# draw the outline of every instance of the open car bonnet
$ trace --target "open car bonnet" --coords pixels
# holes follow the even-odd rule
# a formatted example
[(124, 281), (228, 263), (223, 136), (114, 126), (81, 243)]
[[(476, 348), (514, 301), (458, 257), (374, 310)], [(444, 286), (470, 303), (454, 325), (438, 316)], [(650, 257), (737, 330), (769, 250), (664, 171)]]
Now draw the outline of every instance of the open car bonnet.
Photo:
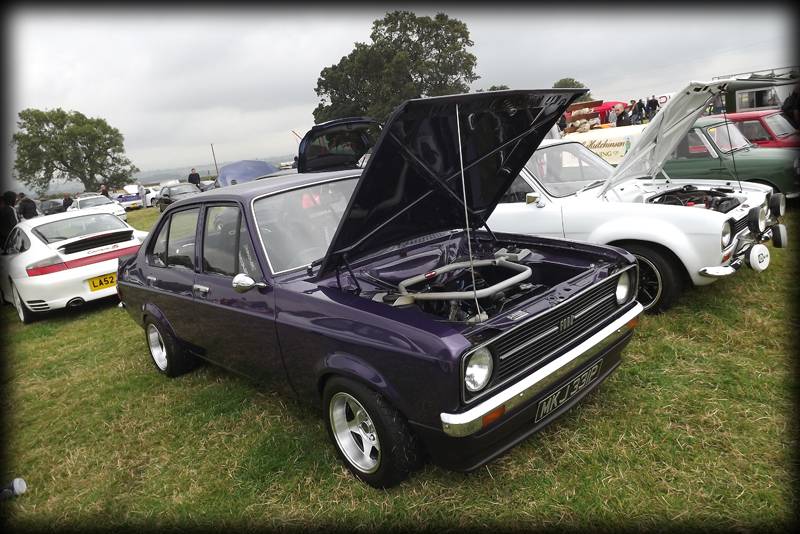
[(641, 135), (632, 145), (602, 188), (597, 191), (599, 196), (624, 181), (645, 176), (654, 176), (658, 174), (673, 151), (691, 128), (698, 117), (703, 113), (711, 99), (717, 94), (725, 90), (726, 86), (731, 80), (719, 80), (711, 82), (692, 82), (687, 86), (674, 94), (668, 102), (647, 125)]
[[(502, 196), (552, 126), (575, 99), (586, 93), (587, 89), (546, 89), (542, 90), (509, 90), (409, 100), (398, 106), (384, 126), (367, 164), (356, 186), (321, 266), (320, 274), (336, 268), (343, 262), (380, 248), (419, 236), (464, 227), (466, 210), (470, 227), (477, 228), (483, 226)], [(463, 199), (461, 166), (464, 173), (466, 207)]]

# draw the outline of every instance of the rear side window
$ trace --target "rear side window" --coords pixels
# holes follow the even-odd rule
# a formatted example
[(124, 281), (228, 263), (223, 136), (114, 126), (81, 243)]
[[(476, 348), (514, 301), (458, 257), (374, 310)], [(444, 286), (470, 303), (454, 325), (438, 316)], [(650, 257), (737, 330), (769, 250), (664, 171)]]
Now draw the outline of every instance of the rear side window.
[(193, 269), (194, 267), (195, 245), (195, 239), (199, 208), (182, 211), (173, 214), (169, 223), (169, 231), (167, 243), (167, 266), (173, 266), (178, 265)]
[(207, 209), (205, 218), (203, 252), (203, 271), (231, 277), (242, 272), (252, 277), (258, 277), (258, 268), (250, 238), (238, 207), (232, 206), (215, 206)]
[(149, 264), (159, 267), (166, 267), (167, 255), (167, 240), (169, 225), (165, 223), (162, 226), (147, 257)]
[(741, 131), (746, 138), (752, 142), (761, 141), (770, 141), (770, 136), (759, 120), (754, 120), (741, 122), (739, 126)]

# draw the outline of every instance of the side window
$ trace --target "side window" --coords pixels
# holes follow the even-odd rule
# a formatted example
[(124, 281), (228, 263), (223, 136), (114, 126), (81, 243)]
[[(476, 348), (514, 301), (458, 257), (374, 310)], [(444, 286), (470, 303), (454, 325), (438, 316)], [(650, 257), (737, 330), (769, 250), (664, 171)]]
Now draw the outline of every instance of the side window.
[(203, 270), (208, 273), (214, 273), (232, 277), (239, 273), (243, 273), (260, 280), (261, 275), (247, 228), (242, 219), (240, 208), (233, 206), (215, 206), (207, 209), (204, 230), (203, 255)]
[(203, 272), (214, 273), (233, 277), (236, 273), (237, 249), (237, 243), (239, 235), (239, 216), (240, 210), (234, 206), (213, 206), (206, 210), (203, 247)]
[(766, 141), (770, 140), (770, 136), (759, 120), (753, 120), (751, 121), (745, 121), (739, 124), (740, 128), (743, 135), (751, 142), (762, 141)]
[(533, 190), (529, 184), (519, 174), (505, 193), (500, 199), (500, 203), (510, 203), (525, 202), (527, 193), (533, 192)]
[(167, 246), (167, 266), (178, 265), (193, 269), (194, 265), (196, 228), (199, 212), (199, 208), (181, 211), (172, 215), (169, 225), (169, 230)]
[(167, 253), (167, 239), (169, 227), (169, 220), (162, 225), (162, 226), (147, 256), (147, 260), (150, 265), (161, 267), (166, 267)]
[(238, 256), (238, 262), (239, 266), (237, 270), (248, 275), (256, 280), (260, 280), (262, 276), (251, 240), (244, 220), (242, 219), (240, 225)]

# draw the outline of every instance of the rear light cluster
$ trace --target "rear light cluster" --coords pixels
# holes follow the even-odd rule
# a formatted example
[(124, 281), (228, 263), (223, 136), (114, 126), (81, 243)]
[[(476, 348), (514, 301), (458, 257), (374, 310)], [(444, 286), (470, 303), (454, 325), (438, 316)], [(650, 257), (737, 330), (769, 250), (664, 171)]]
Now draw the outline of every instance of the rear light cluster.
[(74, 260), (62, 261), (57, 255), (31, 264), (26, 267), (26, 272), (30, 277), (43, 275), (92, 264), (120, 257), (126, 255), (135, 254), (139, 249), (139, 245), (132, 246)]

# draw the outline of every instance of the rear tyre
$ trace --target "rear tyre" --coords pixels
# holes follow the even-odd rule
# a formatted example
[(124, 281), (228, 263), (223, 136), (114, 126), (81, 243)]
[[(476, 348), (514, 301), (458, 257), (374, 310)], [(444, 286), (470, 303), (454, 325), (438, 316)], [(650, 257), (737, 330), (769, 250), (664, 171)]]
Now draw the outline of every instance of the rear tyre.
[(161, 322), (151, 318), (147, 318), (144, 325), (145, 337), (153, 364), (160, 373), (172, 378), (182, 375), (196, 367), (197, 363), (196, 358), (188, 354), (180, 345), (177, 340)]
[(661, 313), (671, 308), (684, 288), (684, 281), (681, 275), (680, 268), (673, 259), (654, 247), (636, 243), (621, 245), (636, 257), (639, 265), (639, 287), (636, 299), (643, 305), (645, 311), (651, 314)]
[(17, 311), (20, 321), (24, 324), (29, 324), (35, 320), (35, 314), (29, 309), (21, 298), (16, 287), (12, 281), (11, 286), (11, 290), (13, 298), (13, 303)]
[(421, 465), (421, 451), (404, 418), (382, 395), (354, 381), (340, 377), (334, 377), (326, 385), (323, 393), (326, 427), (340, 457), (355, 476), (375, 488), (387, 488), (399, 484)]

